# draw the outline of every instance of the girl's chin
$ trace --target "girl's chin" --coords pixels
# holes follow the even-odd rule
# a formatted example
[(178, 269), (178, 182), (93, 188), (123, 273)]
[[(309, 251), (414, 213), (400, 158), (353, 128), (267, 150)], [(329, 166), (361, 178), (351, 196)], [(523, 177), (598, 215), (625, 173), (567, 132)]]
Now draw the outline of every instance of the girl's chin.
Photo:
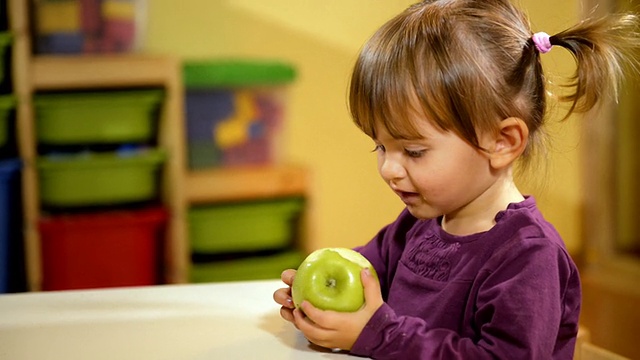
[(406, 207), (410, 214), (416, 218), (424, 220), (432, 219), (442, 215), (438, 212), (433, 209), (425, 208), (424, 204), (421, 206), (407, 204)]

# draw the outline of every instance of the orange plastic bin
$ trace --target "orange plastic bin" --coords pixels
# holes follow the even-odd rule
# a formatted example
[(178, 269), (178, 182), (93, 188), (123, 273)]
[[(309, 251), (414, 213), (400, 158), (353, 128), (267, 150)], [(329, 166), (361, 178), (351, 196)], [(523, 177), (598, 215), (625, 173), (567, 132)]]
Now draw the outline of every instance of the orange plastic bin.
[(126, 210), (88, 214), (51, 216), (43, 218), (40, 222), (43, 274), (42, 290), (62, 290), (113, 287), (154, 285), (160, 283), (160, 250), (167, 217), (167, 212), (162, 208), (151, 208), (142, 210)]

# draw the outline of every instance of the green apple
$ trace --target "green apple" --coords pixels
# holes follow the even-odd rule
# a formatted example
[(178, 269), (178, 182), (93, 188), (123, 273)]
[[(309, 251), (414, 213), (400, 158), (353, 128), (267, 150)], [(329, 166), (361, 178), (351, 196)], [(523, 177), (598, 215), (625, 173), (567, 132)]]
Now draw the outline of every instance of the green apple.
[(373, 276), (377, 279), (377, 274), (369, 261), (359, 253), (351, 249), (345, 248), (324, 248), (312, 252), (299, 266), (292, 285), (292, 296), (294, 305), (298, 308), (305, 299), (319, 309), (343, 312), (353, 312), (359, 310), (364, 303), (364, 290), (360, 275), (362, 269), (369, 268)]

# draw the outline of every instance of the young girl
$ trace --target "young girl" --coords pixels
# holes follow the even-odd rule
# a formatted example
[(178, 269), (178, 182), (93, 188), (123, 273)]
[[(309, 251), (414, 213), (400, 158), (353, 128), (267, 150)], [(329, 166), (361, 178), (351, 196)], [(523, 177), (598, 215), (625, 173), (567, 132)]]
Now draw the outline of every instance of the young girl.
[[(361, 275), (365, 288), (365, 304), (358, 312), (346, 313), (319, 310), (307, 302), (294, 310), (289, 286), (273, 293), (283, 318), (292, 322), (312, 342), (323, 347), (349, 350), (352, 354), (384, 359), (572, 359), (578, 327), (581, 296), (578, 271), (555, 228), (543, 218), (533, 197), (522, 195), (514, 183), (513, 168), (517, 159), (528, 159), (540, 142), (546, 107), (545, 81), (540, 59), (548, 50), (564, 48), (574, 54), (578, 69), (568, 92), (558, 99), (571, 103), (570, 112), (584, 112), (594, 107), (600, 98), (614, 94), (624, 61), (633, 59), (627, 50), (638, 49), (638, 19), (630, 14), (583, 22), (554, 36), (531, 32), (526, 16), (507, 0), (432, 0), (413, 5), (383, 26), (365, 45), (353, 69), (350, 92), (350, 107), (355, 124), (374, 141), (380, 176), (407, 206), (398, 218), (358, 251), (370, 260), (379, 276), (378, 284), (366, 269)], [(281, 277), (287, 285), (291, 284), (296, 271), (287, 269)]]

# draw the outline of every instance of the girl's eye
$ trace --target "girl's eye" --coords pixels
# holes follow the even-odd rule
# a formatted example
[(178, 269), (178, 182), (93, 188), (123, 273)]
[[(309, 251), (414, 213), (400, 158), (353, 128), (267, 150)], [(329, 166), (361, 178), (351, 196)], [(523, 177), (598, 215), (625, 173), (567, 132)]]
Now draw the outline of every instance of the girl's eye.
[(377, 144), (373, 150), (371, 151), (374, 152), (379, 152), (377, 151), (385, 152), (385, 147), (383, 145)]
[(412, 158), (419, 158), (423, 156), (426, 151), (427, 150), (413, 150), (405, 149), (405, 153), (408, 154), (406, 155)]

